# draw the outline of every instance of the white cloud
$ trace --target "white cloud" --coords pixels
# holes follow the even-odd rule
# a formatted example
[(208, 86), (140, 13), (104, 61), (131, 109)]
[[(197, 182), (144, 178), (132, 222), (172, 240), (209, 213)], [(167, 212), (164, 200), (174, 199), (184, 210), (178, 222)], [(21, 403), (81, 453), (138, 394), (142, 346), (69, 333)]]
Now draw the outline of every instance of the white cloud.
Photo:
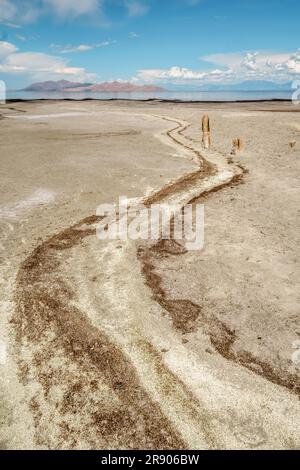
[(7, 0), (0, 0), (0, 22), (2, 23), (8, 21), (9, 21), (15, 17), (17, 13), (17, 9), (16, 7), (11, 1)]
[[(93, 15), (102, 15), (102, 8), (104, 3), (109, 2), (109, 0), (0, 0), (0, 23), (4, 23), (13, 25), (17, 22), (26, 23), (34, 21), (42, 15), (51, 14), (61, 19), (74, 19), (82, 16)], [(125, 6), (128, 16), (133, 17), (141, 16), (145, 14), (149, 11), (149, 7), (147, 3), (142, 0), (122, 0), (121, 4)]]
[(2, 41), (0, 41), (0, 59), (1, 59), (17, 51), (17, 47), (14, 45), (8, 42)]
[[(202, 61), (209, 63), (206, 70), (198, 71), (183, 68), (176, 66), (169, 69), (148, 69), (140, 70), (135, 78), (136, 80), (148, 83), (165, 83), (186, 84), (191, 83), (201, 85), (211, 83), (235, 83), (247, 80), (265, 80), (279, 82), (294, 80), (300, 73), (300, 48), (296, 53), (254, 52), (223, 54), (219, 54), (201, 57)], [(215, 68), (211, 69), (212, 64)]]
[(258, 53), (247, 53), (242, 63), (242, 66), (246, 68), (247, 70), (254, 71), (258, 69), (258, 65), (256, 61), (256, 56), (257, 58)]
[(153, 83), (157, 82), (162, 83), (173, 83), (177, 84), (194, 83), (200, 83), (210, 79), (214, 81), (218, 81), (225, 76), (232, 75), (232, 71), (228, 70), (225, 72), (221, 70), (217, 69), (213, 70), (209, 72), (201, 71), (194, 71), (186, 68), (182, 68), (175, 66), (169, 69), (165, 70), (161, 69), (148, 69), (140, 70), (136, 78), (140, 81), (148, 83)]
[(295, 74), (299, 74), (300, 76), (300, 49), (298, 49), (298, 51), (287, 60), (287, 61), (279, 65), (281, 66), (290, 73)]
[(131, 17), (142, 16), (146, 14), (149, 10), (149, 6), (139, 0), (124, 0), (125, 7), (127, 8), (128, 15)]
[(34, 21), (42, 15), (49, 13), (53, 14), (59, 18), (69, 18), (73, 19), (83, 15), (91, 15), (101, 11), (101, 7), (104, 0), (0, 0), (0, 23), (5, 23), (13, 28), (16, 22), (28, 23)]
[(23, 27), (22, 26), (18, 24), (9, 22), (0, 22), (0, 24), (5, 26), (9, 28), (15, 29), (19, 29)]
[(27, 39), (27, 37), (23, 35), (17, 34), (14, 36), (19, 40), (23, 42), (25, 42)]
[(48, 80), (57, 80), (64, 79), (81, 82), (95, 80), (96, 76), (87, 72), (84, 68), (74, 67), (70, 67), (67, 61), (62, 58), (42, 53), (30, 52), (13, 52), (6, 55), (0, 63), (0, 72), (10, 74), (16, 74), (23, 75), (33, 80), (39, 81)]
[(188, 80), (203, 79), (207, 75), (203, 72), (195, 72), (186, 68), (182, 68), (175, 66), (167, 70), (157, 69), (148, 69), (139, 71), (138, 78), (144, 81), (167, 81)]
[(261, 79), (279, 81), (286, 81), (294, 79), (294, 75), (300, 73), (300, 49), (295, 53), (282, 53), (263, 51), (251, 53), (252, 52), (243, 53), (223, 54), (213, 55), (202, 57), (203, 60), (234, 70), (236, 76), (240, 79)]
[(0, 23), (4, 24), (9, 27), (14, 28), (20, 28), (19, 22), (24, 23), (35, 21), (39, 16), (43, 8), (42, 2), (38, 0), (0, 0)]
[(56, 15), (60, 17), (70, 17), (74, 18), (80, 16), (90, 14), (96, 11), (102, 2), (98, 0), (43, 0), (45, 5), (51, 7)]
[(138, 34), (134, 32), (130, 32), (129, 34), (129, 38), (134, 39), (141, 37), (138, 35), (140, 34)]
[(89, 51), (93, 49), (93, 46), (84, 44), (76, 46), (68, 45), (61, 45), (51, 44), (50, 47), (63, 54), (79, 52), (84, 52)]
[(108, 40), (107, 41), (103, 41), (97, 44), (83, 44), (76, 46), (70, 44), (66, 45), (61, 45), (51, 44), (50, 47), (63, 54), (85, 52), (99, 48), (106, 47), (116, 43), (116, 41), (112, 41)]

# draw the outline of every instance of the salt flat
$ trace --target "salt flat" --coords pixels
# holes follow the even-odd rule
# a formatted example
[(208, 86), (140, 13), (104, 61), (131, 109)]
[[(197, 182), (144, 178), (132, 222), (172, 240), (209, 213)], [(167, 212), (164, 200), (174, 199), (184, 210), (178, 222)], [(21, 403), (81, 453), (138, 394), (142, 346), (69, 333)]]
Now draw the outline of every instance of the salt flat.
[[(300, 359), (297, 348), (300, 340), (299, 291), (299, 135), (300, 117), (297, 107), (289, 103), (208, 104), (144, 102), (80, 102), (46, 101), (13, 103), (0, 107), (1, 183), (0, 197), (1, 263), (0, 345), (1, 349), (0, 415), (1, 421), (0, 441), (2, 448), (67, 449), (119, 448), (164, 449), (264, 449), (300, 447)], [(96, 209), (101, 203), (117, 203), (119, 196), (144, 199), (147, 204), (175, 201), (183, 206), (191, 201), (204, 204), (206, 221), (204, 251), (185, 252), (176, 241), (158, 243), (123, 241), (100, 242), (96, 236)], [(209, 113), (212, 130), (212, 150), (204, 151), (201, 144), (201, 118)], [(230, 156), (233, 138), (242, 138), (246, 149), (238, 156)], [(288, 143), (294, 140), (297, 145), (292, 149)]]

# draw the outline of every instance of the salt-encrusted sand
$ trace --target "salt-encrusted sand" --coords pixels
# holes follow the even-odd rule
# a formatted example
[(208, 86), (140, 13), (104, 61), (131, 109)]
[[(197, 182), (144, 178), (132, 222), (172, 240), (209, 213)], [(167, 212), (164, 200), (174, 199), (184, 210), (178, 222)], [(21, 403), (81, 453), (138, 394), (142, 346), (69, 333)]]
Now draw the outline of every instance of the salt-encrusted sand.
[[(0, 398), (1, 448), (100, 449), (142, 448), (245, 449), (300, 448), (300, 355), (297, 351), (300, 339), (299, 294), (299, 211), (300, 121), (299, 108), (289, 103), (208, 104), (144, 102), (56, 102), (11, 103), (0, 107), (1, 183), (0, 208), (1, 235)], [(156, 202), (204, 202), (206, 216), (204, 251), (185, 253), (178, 243), (100, 242), (95, 235), (96, 209), (99, 204), (116, 202), (121, 195), (133, 198), (145, 196), (146, 205)], [(201, 145), (201, 118), (209, 113), (212, 130), (212, 150), (204, 151)], [(233, 138), (243, 139), (245, 150), (238, 156), (230, 156)]]

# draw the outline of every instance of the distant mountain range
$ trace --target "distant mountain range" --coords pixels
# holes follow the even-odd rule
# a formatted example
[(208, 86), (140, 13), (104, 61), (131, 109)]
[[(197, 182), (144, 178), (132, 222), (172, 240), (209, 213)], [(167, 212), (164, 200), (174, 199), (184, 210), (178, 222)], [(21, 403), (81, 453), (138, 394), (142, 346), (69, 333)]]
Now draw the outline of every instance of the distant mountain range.
[(167, 89), (158, 86), (150, 85), (140, 85), (129, 82), (124, 82), (116, 81), (97, 84), (87, 83), (79, 83), (63, 80), (59, 81), (48, 81), (32, 84), (21, 91), (42, 92), (97, 92), (99, 93), (104, 92), (108, 93), (153, 92), (175, 91), (180, 92), (219, 92), (217, 91), (238, 92), (279, 91), (292, 91), (292, 82), (282, 83), (277, 83), (269, 81), (246, 81), (234, 84), (216, 84), (194, 85), (187, 85), (167, 84)]
[(48, 92), (67, 91), (71, 88), (86, 87), (93, 85), (90, 83), (76, 83), (64, 80), (60, 80), (62, 81), (48, 81), (31, 84), (31, 85), (27, 87), (23, 90), (21, 91), (43, 91)]
[(60, 81), (51, 81), (36, 83), (32, 84), (22, 91), (41, 92), (106, 92), (110, 93), (127, 92), (156, 92), (165, 91), (163, 87), (148, 85), (136, 85), (129, 82), (121, 82), (117, 81), (111, 82), (105, 82), (100, 84), (80, 83), (76, 83), (64, 80)]

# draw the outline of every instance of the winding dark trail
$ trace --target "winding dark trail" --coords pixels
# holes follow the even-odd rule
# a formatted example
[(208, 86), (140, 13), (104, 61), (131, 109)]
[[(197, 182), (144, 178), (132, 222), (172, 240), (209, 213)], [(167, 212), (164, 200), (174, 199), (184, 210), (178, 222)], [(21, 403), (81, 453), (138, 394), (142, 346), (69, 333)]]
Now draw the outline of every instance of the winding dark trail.
[[(15, 346), (22, 381), (29, 391), (28, 398), (35, 422), (37, 445), (49, 448), (88, 448), (183, 449), (189, 446), (142, 385), (135, 369), (129, 358), (107, 333), (93, 326), (85, 312), (75, 306), (77, 294), (63, 275), (67, 254), (77, 248), (95, 234), (95, 226), (100, 218), (91, 216), (45, 241), (23, 262), (19, 270), (15, 298), (16, 309), (12, 321), (16, 341)], [(222, 357), (248, 369), (257, 374), (298, 394), (300, 387), (297, 377), (276, 371), (272, 366), (261, 362), (246, 352), (236, 354), (234, 350), (235, 334), (216, 318), (203, 315), (201, 307), (185, 299), (177, 300), (168, 298), (162, 287), (162, 280), (155, 272), (155, 266), (162, 252), (171, 256), (180, 255), (182, 251), (175, 241), (161, 242), (152, 246), (141, 246), (136, 249), (146, 284), (151, 288), (154, 300), (169, 314), (175, 328), (181, 332), (192, 331), (198, 318), (208, 327), (211, 343)], [(199, 164), (199, 170), (180, 178), (144, 200), (146, 206), (156, 203), (175, 200), (183, 205), (202, 196), (208, 197), (212, 193), (227, 186), (240, 183), (243, 177), (243, 170), (235, 168), (230, 178), (218, 180), (218, 166), (208, 161), (194, 148), (192, 139), (183, 136), (188, 126), (179, 121), (167, 134), (174, 142), (193, 152)], [(169, 380), (176, 382), (191, 404), (198, 402), (180, 381), (167, 370)], [(217, 442), (210, 428), (206, 427), (207, 448), (217, 447)], [(145, 343), (143, 347), (150, 351), (158, 364), (160, 359), (150, 343)], [(176, 121), (163, 116), (169, 122)], [(51, 423), (51, 433), (49, 433), (49, 419)], [(171, 388), (166, 394), (172, 394)]]

